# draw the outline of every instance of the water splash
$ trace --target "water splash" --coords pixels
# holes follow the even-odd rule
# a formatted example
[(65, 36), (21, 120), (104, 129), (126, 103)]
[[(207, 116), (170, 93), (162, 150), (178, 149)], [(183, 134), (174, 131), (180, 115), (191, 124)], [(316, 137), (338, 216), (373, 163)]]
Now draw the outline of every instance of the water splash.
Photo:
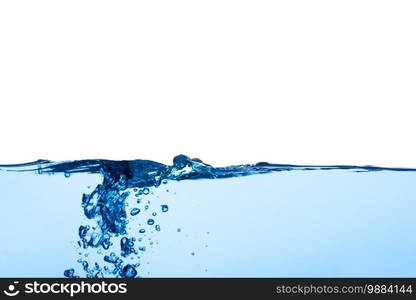
[[(127, 227), (133, 218), (141, 218), (142, 210), (138, 207), (127, 209), (128, 200), (132, 199), (138, 204), (145, 203), (144, 210), (149, 210), (149, 204), (145, 198), (152, 194), (152, 190), (171, 180), (178, 181), (182, 180), (215, 179), (235, 177), (286, 171), (319, 170), (348, 170), (353, 172), (396, 171), (416, 171), (416, 169), (394, 168), (385, 168), (370, 166), (347, 166), (343, 165), (329, 166), (307, 166), (261, 163), (218, 168), (210, 166), (199, 159), (192, 159), (184, 155), (179, 155), (174, 158), (171, 166), (147, 160), (120, 161), (100, 160), (91, 160), (56, 162), (41, 160), (32, 163), (16, 165), (0, 165), (0, 170), (19, 172), (36, 172), (40, 174), (47, 174), (62, 173), (68, 178), (74, 173), (92, 173), (101, 174), (102, 180), (91, 193), (82, 194), (81, 204), (85, 217), (91, 222), (87, 224), (80, 224), (78, 231), (79, 240), (78, 244), (79, 248), (87, 253), (80, 252), (79, 262), (85, 274), (75, 274), (74, 268), (70, 268), (64, 271), (64, 277), (137, 277), (140, 273), (140, 254), (146, 251), (146, 246), (153, 245), (153, 241), (149, 238), (145, 241), (143, 237), (147, 230), (154, 229), (158, 232), (161, 228), (157, 221), (157, 211), (153, 212), (151, 218), (142, 219), (142, 227), (134, 230)], [(92, 263), (88, 262), (89, 249), (98, 249), (98, 259), (93, 259)], [(165, 204), (160, 204), (160, 213), (168, 213), (169, 207)], [(132, 264), (126, 260), (133, 260)]]

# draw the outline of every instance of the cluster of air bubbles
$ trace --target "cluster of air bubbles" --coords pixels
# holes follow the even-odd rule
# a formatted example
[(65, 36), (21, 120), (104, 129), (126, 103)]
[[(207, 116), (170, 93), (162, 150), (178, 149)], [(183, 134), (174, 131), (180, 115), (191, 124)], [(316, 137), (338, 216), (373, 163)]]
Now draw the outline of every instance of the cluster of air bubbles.
[[(144, 197), (148, 196), (153, 193), (149, 187), (140, 188), (133, 188), (132, 191), (137, 204), (129, 210), (129, 214), (126, 213), (131, 193), (126, 188), (125, 183), (121, 184), (116, 181), (110, 185), (102, 184), (98, 185), (94, 191), (90, 194), (84, 194), (82, 200), (82, 205), (86, 217), (95, 221), (97, 225), (81, 225), (78, 230), (79, 239), (78, 244), (81, 249), (97, 248), (97, 254), (103, 257), (103, 266), (94, 261), (91, 265), (87, 260), (80, 258), (78, 261), (85, 272), (86, 277), (93, 278), (108, 276), (113, 277), (136, 277), (138, 273), (137, 269), (140, 265), (140, 258), (139, 253), (146, 252), (146, 241), (151, 248), (154, 243), (150, 237), (146, 234), (147, 229), (143, 227), (139, 227), (138, 232), (143, 235), (136, 237), (127, 237), (127, 231), (133, 229), (126, 225), (132, 221), (140, 214), (147, 215), (141, 209), (147, 211), (150, 207), (151, 201), (147, 199), (147, 204), (139, 209), (136, 205), (142, 202)], [(145, 221), (147, 226), (152, 226), (157, 231), (161, 230), (160, 224), (156, 224), (155, 218), (158, 212), (153, 211), (150, 218)], [(64, 277), (78, 277), (75, 274), (75, 269), (72, 268), (64, 271)], [(119, 256), (115, 254), (118, 251), (114, 248), (112, 239), (119, 237)], [(134, 264), (125, 264), (124, 259), (134, 259), (138, 262)], [(161, 212), (168, 212), (168, 206), (165, 204), (161, 205)], [(88, 258), (89, 251), (83, 255)], [(144, 241), (142, 237), (146, 237)]]
[(131, 254), (137, 254), (137, 250), (135, 250), (134, 245), (136, 239), (133, 236), (132, 238), (122, 237), (120, 243), (121, 252), (121, 256), (126, 257)]
[[(80, 257), (83, 250), (87, 252), (78, 261), (88, 277), (102, 277), (108, 275), (112, 277), (125, 277), (129, 278), (137, 276), (140, 263), (141, 256), (146, 250), (146, 246), (153, 247), (154, 243), (159, 244), (152, 237), (152, 233), (161, 231), (161, 226), (157, 220), (159, 210), (149, 210), (153, 202), (157, 200), (161, 213), (167, 213), (169, 209), (168, 205), (158, 201), (159, 196), (155, 196), (153, 190), (163, 184), (167, 184), (169, 180), (177, 180), (191, 178), (197, 173), (201, 174), (202, 178), (210, 177), (211, 167), (204, 164), (199, 160), (193, 159), (183, 155), (175, 156), (172, 167), (154, 162), (144, 160), (115, 162), (111, 161), (101, 161), (96, 166), (103, 177), (103, 182), (97, 185), (94, 190), (83, 195), (81, 205), (88, 223), (80, 226), (78, 231), (79, 239)], [(95, 249), (101, 257), (101, 262), (93, 261), (89, 262), (85, 259), (90, 254), (89, 249)], [(71, 268), (64, 271), (64, 277), (76, 277), (75, 270)], [(134, 260), (135, 263), (126, 263), (127, 259)], [(67, 178), (71, 173), (66, 171), (64, 174)], [(89, 260), (96, 260), (94, 254)], [(163, 190), (169, 193), (169, 188)], [(181, 231), (178, 227), (177, 232)], [(138, 222), (142, 223), (137, 226)]]

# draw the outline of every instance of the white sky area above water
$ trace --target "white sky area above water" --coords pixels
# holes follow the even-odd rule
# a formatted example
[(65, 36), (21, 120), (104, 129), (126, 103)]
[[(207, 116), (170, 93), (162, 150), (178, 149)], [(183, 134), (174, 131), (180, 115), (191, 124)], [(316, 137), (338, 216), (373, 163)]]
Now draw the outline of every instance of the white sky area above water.
[(170, 163), (174, 155), (181, 153), (200, 158), (214, 166), (262, 161), (301, 164), (367, 164), (416, 168), (415, 116), (416, 48), (416, 1), (321, 1), (215, 1), (43, 1), (34, 1), (0, 1), (0, 163), (21, 163), (41, 158), (59, 160), (92, 158), (125, 159), (145, 158)]

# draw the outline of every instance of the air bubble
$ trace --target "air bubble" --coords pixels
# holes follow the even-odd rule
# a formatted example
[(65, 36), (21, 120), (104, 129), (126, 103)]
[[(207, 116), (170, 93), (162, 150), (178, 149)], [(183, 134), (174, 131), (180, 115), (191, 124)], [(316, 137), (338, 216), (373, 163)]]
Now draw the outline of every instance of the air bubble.
[(134, 216), (140, 213), (140, 209), (138, 208), (133, 208), (130, 213), (133, 217)]
[(121, 276), (127, 278), (133, 278), (137, 275), (137, 271), (136, 270), (132, 265), (128, 264), (122, 269), (122, 271), (120, 273)]

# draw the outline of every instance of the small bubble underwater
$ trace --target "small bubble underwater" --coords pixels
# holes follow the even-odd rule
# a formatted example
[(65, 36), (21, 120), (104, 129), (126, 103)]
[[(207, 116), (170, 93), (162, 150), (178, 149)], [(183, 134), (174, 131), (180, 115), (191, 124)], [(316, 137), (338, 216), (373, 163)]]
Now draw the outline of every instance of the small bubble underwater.
[(2, 226), (0, 256), (0, 277), (86, 277), (90, 278), (111, 277), (307, 277), (333, 276), (337, 277), (414, 276), (416, 241), (413, 235), (416, 225), (412, 211), (416, 208), (414, 183), (416, 179), (415, 169), (347, 166), (304, 166), (262, 163), (215, 168), (197, 159), (178, 154), (170, 166), (147, 160), (122, 161), (92, 160), (61, 162), (40, 161), (27, 164), (0, 167), (0, 179), (2, 207), (0, 218)]

